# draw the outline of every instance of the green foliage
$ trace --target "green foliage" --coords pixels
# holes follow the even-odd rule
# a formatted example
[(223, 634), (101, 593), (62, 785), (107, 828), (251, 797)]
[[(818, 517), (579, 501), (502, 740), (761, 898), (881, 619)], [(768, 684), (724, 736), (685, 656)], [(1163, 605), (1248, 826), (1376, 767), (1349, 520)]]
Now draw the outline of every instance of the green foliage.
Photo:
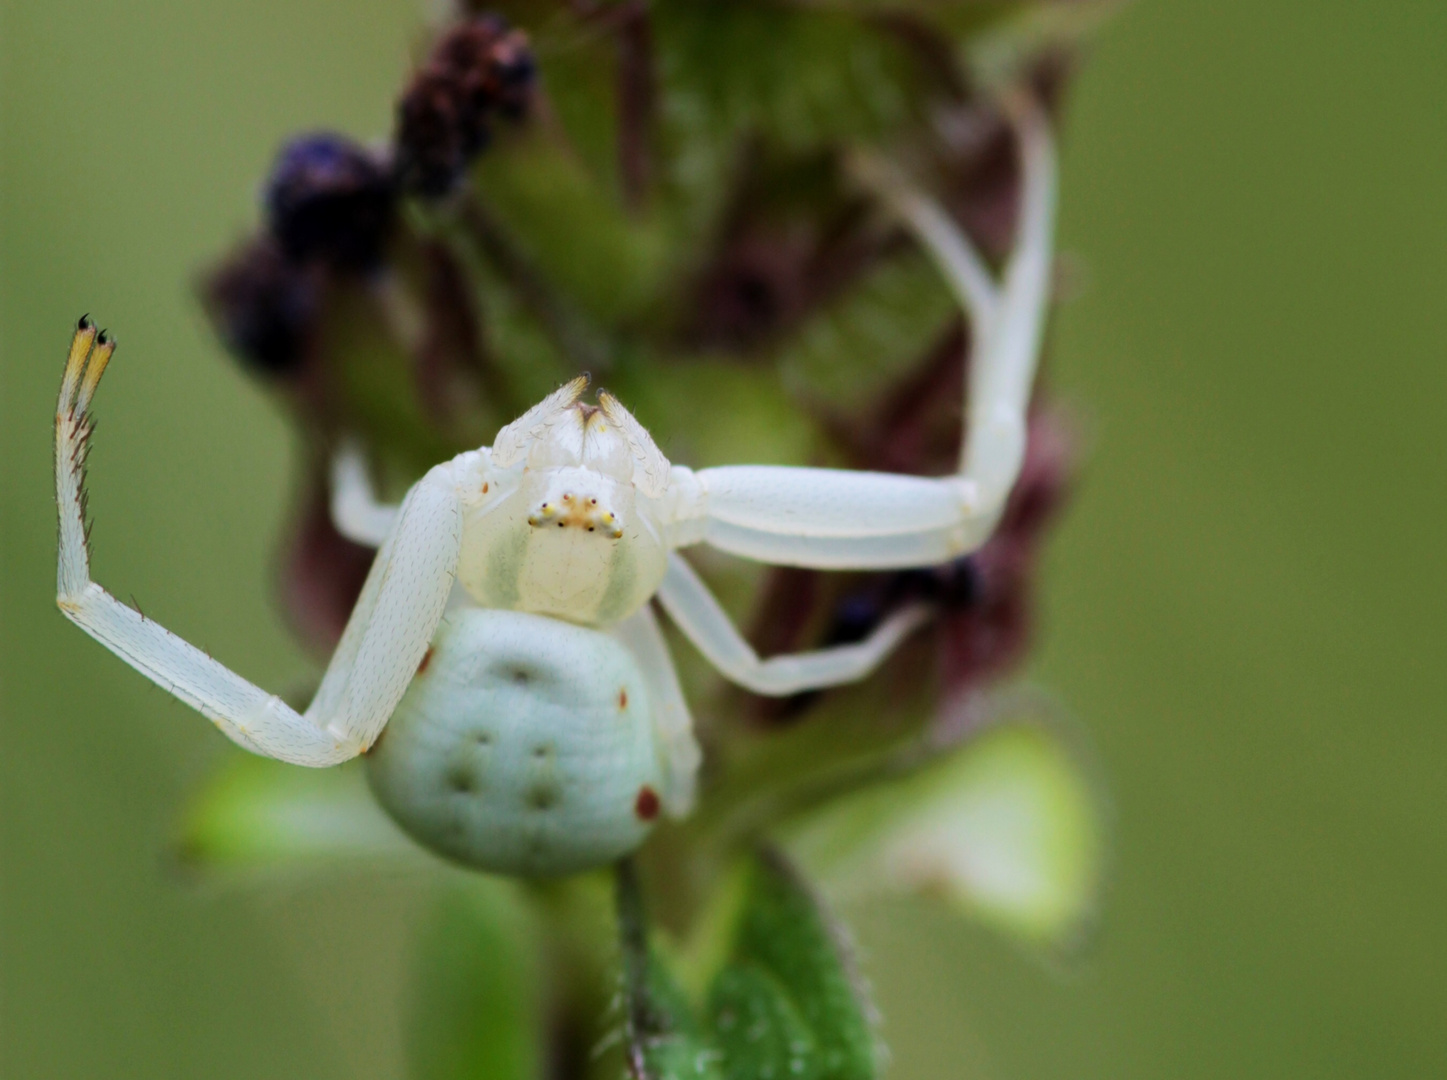
[(669, 101), (670, 119), (691, 135), (723, 140), (754, 129), (794, 149), (805, 149), (842, 138), (866, 138), (911, 119), (924, 69), (911, 63), (903, 44), (846, 11), (827, 11), (757, 0), (672, 0), (655, 6), (662, 72), (674, 97)]
[(779, 857), (770, 855), (755, 858), (740, 916), (733, 955), (714, 983), (710, 998), (710, 1011), (731, 1080), (768, 1076), (803, 1076), (812, 1080), (867, 1080), (875, 1075), (876, 1047), (870, 1024), (870, 1008), (842, 932), (810, 889)]
[(767, 1075), (796, 1076), (809, 1080), (818, 1077), (819, 1045), (810, 1027), (778, 980), (760, 967), (738, 962), (721, 971), (713, 985), (708, 1005), (727, 1077), (731, 1080)]
[(685, 993), (651, 943), (640, 883), (632, 860), (624, 860), (617, 868), (617, 903), (624, 985), (623, 1004), (625, 1012), (625, 1061), (634, 1080), (717, 1080), (715, 1057), (705, 1031)]
[(447, 889), (422, 940), (407, 1038), (408, 1052), (415, 1080), (529, 1080), (540, 1075), (542, 1055), (538, 981), (531, 920), (509, 885), (481, 879)]
[(1093, 919), (1104, 870), (1106, 829), (1100, 793), (1074, 746), (1056, 730), (1035, 724), (1016, 724), (984, 733), (936, 761), (827, 804), (788, 829), (788, 847), (833, 894), (851, 899), (915, 892), (939, 898), (1033, 946), (1057, 950), (1074, 946)]
[(921, 256), (880, 265), (806, 323), (777, 353), (776, 362), (786, 377), (841, 411), (856, 412), (875, 404), (914, 369), (954, 313), (954, 302), (935, 271)]
[(658, 956), (650, 952), (644, 981), (631, 993), (630, 1010), (636, 1014), (629, 1033), (628, 1061), (640, 1080), (722, 1080), (717, 1066), (718, 1054), (711, 1044), (705, 1027), (700, 1021), (679, 984)]
[(658, 222), (629, 215), (603, 179), (588, 169), (570, 147), (531, 128), (510, 139), (503, 152), (484, 156), (473, 175), (479, 190), (544, 276), (600, 325), (619, 326), (635, 322), (660, 288), (664, 234)]
[(321, 867), (401, 859), (418, 861), (419, 851), (385, 815), (369, 792), (360, 761), (329, 769), (296, 769), (276, 760), (250, 755), (236, 755), (207, 781), (182, 814), (176, 852), (185, 865), (212, 873), (228, 873), (287, 870), (315, 872)]
[(785, 1080), (871, 1080), (876, 1074), (877, 1049), (870, 1024), (871, 1010), (840, 929), (801, 879), (776, 854), (750, 856), (744, 886), (732, 916), (731, 945), (706, 994), (701, 1020), (636, 923), (640, 912), (625, 875), (620, 891), (620, 915), (624, 928), (625, 965), (647, 974), (629, 979), (630, 1059), (640, 1080), (666, 1080), (673, 1077), (720, 1077), (726, 1080)]

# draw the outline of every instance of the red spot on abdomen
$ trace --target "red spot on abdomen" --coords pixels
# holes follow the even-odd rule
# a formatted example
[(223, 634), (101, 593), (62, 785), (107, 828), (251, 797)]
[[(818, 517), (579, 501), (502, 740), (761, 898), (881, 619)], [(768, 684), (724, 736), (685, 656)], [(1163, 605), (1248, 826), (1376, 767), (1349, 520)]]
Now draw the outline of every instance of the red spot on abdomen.
[(430, 664), (434, 650), (430, 646), (426, 651), (415, 673), (419, 676), (424, 674)]
[(650, 821), (656, 818), (660, 809), (660, 800), (658, 794), (650, 787), (645, 785), (639, 789), (635, 803), (635, 813), (640, 820)]

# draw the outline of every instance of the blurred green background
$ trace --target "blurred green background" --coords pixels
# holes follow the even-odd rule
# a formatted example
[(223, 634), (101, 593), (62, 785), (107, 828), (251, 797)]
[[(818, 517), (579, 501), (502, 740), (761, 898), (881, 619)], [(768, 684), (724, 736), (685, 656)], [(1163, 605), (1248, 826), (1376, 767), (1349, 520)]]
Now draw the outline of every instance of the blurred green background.
[[(1064, 135), (1062, 241), (1079, 286), (1056, 323), (1051, 377), (1084, 417), (1092, 446), (1084, 486), (1050, 553), (1034, 678), (1064, 701), (1092, 736), (1114, 800), (1116, 853), (1100, 936), (1081, 962), (1057, 972), (921, 903), (853, 911), (900, 1079), (1447, 1075), (1447, 741), (1444, 408), (1447, 403), (1447, 5), (1161, 1), (1130, 6), (1101, 33), (1073, 90)], [(280, 415), (214, 345), (190, 291), (194, 273), (252, 223), (257, 186), (280, 139), (313, 126), (380, 135), (421, 28), (416, 0), (315, 0), (218, 6), (170, 0), (0, 4), (0, 483), (0, 642), (0, 1071), (7, 1077), (399, 1077), (410, 942), (428, 905), (424, 886), (400, 873), (236, 891), (188, 885), (162, 859), (177, 806), (230, 747), (207, 725), (66, 624), (54, 609), (50, 423), (69, 325), (87, 309), (121, 338), (92, 467), (98, 579), (268, 688), (286, 689), (309, 671), (271, 605), (272, 550), (290, 502), (293, 444)]]

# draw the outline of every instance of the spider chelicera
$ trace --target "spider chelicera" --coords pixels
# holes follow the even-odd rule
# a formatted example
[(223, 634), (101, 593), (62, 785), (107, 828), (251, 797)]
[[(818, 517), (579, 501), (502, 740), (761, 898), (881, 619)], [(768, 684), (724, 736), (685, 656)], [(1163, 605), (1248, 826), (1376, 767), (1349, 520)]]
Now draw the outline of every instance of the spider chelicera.
[(992, 533), (1022, 464), (1029, 397), (1049, 290), (1055, 193), (1054, 154), (1047, 122), (1036, 106), (1018, 99), (1008, 106), (1022, 157), (1023, 193), (1014, 249), (998, 282), (944, 211), (886, 167), (864, 165), (860, 174), (934, 258), (971, 320), (975, 351), (966, 392), (966, 434), (956, 475), (929, 478), (876, 472), (756, 465), (698, 469), (670, 464), (635, 418), (607, 392), (584, 405), (585, 378), (574, 379), (501, 430), (492, 444), (433, 467), (394, 508), (376, 502), (359, 454), (343, 451), (334, 468), (333, 515), (342, 534), (380, 549), (313, 701), (301, 714), (114, 597), (90, 579), (84, 480), (95, 392), (115, 345), (83, 318), (69, 350), (56, 418), (56, 477), (59, 520), (58, 605), (65, 615), (143, 674), (211, 719), (229, 738), (250, 751), (305, 766), (330, 766), (367, 753), (369, 783), (393, 818), (424, 845), (476, 868), (525, 875), (563, 874), (608, 862), (640, 845), (660, 812), (683, 817), (692, 806), (699, 756), (688, 709), (650, 602), (655, 599), (688, 640), (726, 677), (759, 694), (784, 695), (861, 680), (931, 613), (922, 604), (899, 610), (858, 643), (761, 660), (678, 550), (700, 543), (764, 563), (824, 569), (870, 570), (940, 565), (979, 547)]

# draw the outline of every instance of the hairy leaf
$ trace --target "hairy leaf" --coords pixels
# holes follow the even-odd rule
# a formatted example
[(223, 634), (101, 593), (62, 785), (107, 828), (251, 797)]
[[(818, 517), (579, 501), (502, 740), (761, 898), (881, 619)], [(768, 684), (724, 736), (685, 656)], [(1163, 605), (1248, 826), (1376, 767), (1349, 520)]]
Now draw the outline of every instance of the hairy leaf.
[(801, 879), (776, 855), (757, 857), (740, 914), (733, 956), (716, 979), (710, 995), (710, 1012), (729, 1079), (805, 1077), (811, 1080), (868, 1080), (876, 1075), (877, 1048), (870, 1023), (871, 1009), (841, 930)]

